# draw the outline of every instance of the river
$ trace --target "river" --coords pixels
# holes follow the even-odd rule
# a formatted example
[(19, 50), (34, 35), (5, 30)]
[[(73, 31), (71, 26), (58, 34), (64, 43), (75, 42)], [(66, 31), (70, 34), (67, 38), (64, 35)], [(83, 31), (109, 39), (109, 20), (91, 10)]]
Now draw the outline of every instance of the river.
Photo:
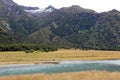
[(38, 65), (32, 64), (12, 64), (4, 65), (0, 65), (0, 76), (18, 75), (24, 74), (28, 74), (43, 73), (47, 74), (56, 73), (72, 72), (88, 71), (94, 70), (101, 71), (109, 71), (111, 72), (115, 71), (119, 71), (120, 73), (120, 60), (90, 60), (92, 61), (88, 60), (82, 60), (78, 61), (60, 61), (60, 63), (58, 64), (36, 64)]

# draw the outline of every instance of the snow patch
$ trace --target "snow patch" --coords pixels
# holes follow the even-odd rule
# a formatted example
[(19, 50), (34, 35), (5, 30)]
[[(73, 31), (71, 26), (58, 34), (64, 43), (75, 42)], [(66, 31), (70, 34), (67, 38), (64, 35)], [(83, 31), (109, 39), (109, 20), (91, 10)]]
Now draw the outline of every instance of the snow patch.
[(32, 14), (36, 13), (40, 13), (47, 12), (49, 13), (55, 10), (51, 8), (45, 9), (47, 8), (43, 9), (33, 10), (23, 10), (29, 13), (33, 13)]

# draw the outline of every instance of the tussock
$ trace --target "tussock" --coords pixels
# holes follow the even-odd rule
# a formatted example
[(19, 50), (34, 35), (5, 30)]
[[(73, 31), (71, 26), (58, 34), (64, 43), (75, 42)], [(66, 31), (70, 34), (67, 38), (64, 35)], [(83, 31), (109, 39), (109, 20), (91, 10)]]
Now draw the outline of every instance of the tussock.
[(102, 71), (89, 71), (85, 72), (81, 72), (67, 73), (53, 74), (41, 74), (27, 75), (12, 76), (4, 77), (0, 77), (0, 80), (120, 80), (120, 73), (118, 72), (112, 72), (112, 73), (104, 71), (100, 72)]

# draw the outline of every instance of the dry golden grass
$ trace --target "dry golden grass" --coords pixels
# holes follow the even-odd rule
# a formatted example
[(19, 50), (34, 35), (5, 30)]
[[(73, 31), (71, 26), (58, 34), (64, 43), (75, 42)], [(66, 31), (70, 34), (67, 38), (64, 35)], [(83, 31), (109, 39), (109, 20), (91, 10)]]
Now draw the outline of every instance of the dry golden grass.
[(0, 80), (120, 80), (120, 73), (118, 72), (112, 72), (112, 73), (104, 71), (100, 72), (101, 71), (89, 71), (85, 72), (81, 72), (67, 73), (53, 74), (41, 74), (27, 75), (12, 76), (2, 77), (0, 77)]
[(32, 53), (18, 52), (0, 52), (0, 64), (17, 63), (33, 63), (39, 61), (46, 61), (53, 60), (51, 61), (58, 60), (99, 60), (103, 59), (101, 60), (106, 59), (120, 59), (120, 51), (101, 51), (97, 50), (99, 51), (95, 50), (73, 50), (75, 49), (71, 50), (66, 50), (62, 49), (54, 52), (36, 52)]
[[(32, 53), (18, 52), (0, 52), (0, 64), (16, 63), (20, 64), (18, 63), (34, 63), (38, 61), (38, 62), (41, 61), (58, 60), (96, 60), (100, 59), (98, 60), (109, 59), (120, 59), (120, 51), (101, 51), (97, 50), (99, 51), (91, 50), (67, 50), (61, 49), (61, 50), (53, 52), (36, 52)], [(27, 75), (11, 76), (4, 77), (0, 77), (0, 80), (120, 80), (120, 73), (118, 72), (114, 72), (112, 73), (104, 71), (103, 72), (95, 71), (89, 71), (91, 72), (87, 71), (89, 72), (81, 72), (69, 73), (53, 74), (41, 74)]]

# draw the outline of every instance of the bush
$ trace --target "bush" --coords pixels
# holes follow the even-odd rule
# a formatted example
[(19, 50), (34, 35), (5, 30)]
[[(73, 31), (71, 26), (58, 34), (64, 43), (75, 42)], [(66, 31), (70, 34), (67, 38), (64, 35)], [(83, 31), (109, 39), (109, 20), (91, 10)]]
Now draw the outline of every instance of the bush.
[(32, 53), (36, 50), (31, 49), (29, 50), (25, 50), (25, 53)]
[(25, 50), (25, 53), (29, 53), (29, 50)]
[(56, 51), (57, 49), (57, 48), (49, 45), (45, 45), (31, 44), (13, 44), (9, 45), (0, 45), (0, 51), (25, 51), (26, 53), (30, 53), (35, 51), (39, 51), (39, 50), (43, 52)]

